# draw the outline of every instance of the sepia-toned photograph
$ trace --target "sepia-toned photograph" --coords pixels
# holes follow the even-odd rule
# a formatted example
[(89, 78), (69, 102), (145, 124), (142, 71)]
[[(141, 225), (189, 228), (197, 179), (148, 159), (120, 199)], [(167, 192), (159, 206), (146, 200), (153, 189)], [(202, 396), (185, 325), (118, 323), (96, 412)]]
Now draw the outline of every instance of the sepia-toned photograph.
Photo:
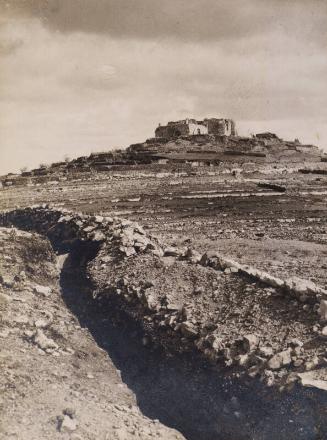
[(0, 0), (0, 440), (327, 440), (327, 0)]

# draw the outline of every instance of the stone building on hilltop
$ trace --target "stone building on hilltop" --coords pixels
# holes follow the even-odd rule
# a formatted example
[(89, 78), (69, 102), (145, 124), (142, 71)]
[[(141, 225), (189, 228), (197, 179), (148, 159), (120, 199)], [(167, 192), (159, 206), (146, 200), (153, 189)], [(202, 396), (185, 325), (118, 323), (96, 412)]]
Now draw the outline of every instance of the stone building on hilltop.
[(222, 136), (236, 136), (235, 122), (231, 119), (217, 118), (207, 118), (201, 121), (198, 121), (194, 119), (188, 119), (168, 122), (168, 124), (164, 126), (159, 125), (155, 131), (155, 138), (175, 138), (181, 136), (186, 136), (204, 134), (212, 134)]

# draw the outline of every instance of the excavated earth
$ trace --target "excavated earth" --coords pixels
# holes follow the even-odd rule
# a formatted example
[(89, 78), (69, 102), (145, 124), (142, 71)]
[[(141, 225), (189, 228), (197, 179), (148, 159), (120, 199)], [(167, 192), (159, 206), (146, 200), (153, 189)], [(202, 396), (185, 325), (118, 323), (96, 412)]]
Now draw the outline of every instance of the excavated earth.
[[(12, 382), (5, 383), (3, 438), (101, 438), (145, 438), (149, 437), (225, 440), (327, 439), (327, 352), (326, 206), (327, 182), (325, 177), (298, 173), (296, 168), (263, 168), (249, 172), (233, 170), (228, 174), (217, 166), (194, 171), (149, 168), (113, 173), (89, 180), (46, 182), (25, 188), (13, 187), (1, 191), (1, 217), (2, 233), (11, 249), (5, 265), (12, 279), (1, 269), (5, 310), (1, 324), (6, 349), (4, 365)], [(30, 251), (22, 258), (17, 257), (27, 246), (27, 237), (32, 237), (30, 244), (42, 242), (50, 257), (29, 262)], [(13, 317), (17, 310), (24, 316), (18, 324), (6, 315), (8, 308)], [(37, 342), (44, 337), (56, 345), (42, 349)], [(25, 261), (26, 268), (13, 265), (14, 258)], [(54, 272), (54, 252), (61, 268)], [(65, 344), (61, 339), (58, 325), (64, 328)], [(59, 373), (51, 380), (51, 366)], [(43, 295), (47, 285), (53, 294)], [(42, 318), (48, 325), (35, 325)], [(29, 208), (34, 203), (52, 203)], [(25, 236), (21, 229), (35, 234)]]

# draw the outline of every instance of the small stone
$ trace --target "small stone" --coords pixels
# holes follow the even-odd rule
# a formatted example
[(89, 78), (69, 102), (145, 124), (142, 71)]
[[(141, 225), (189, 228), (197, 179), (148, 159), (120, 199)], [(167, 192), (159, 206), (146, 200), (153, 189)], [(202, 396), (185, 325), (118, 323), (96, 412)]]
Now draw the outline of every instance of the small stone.
[(327, 338), (327, 326), (323, 327), (323, 328), (321, 332), (322, 336), (326, 336)]
[(92, 234), (92, 239), (93, 241), (97, 241), (98, 242), (103, 241), (105, 240), (105, 236), (103, 232), (99, 231), (97, 231)]
[(25, 336), (30, 339), (31, 338), (35, 335), (35, 332), (31, 330), (25, 330), (24, 333)]
[(248, 334), (243, 337), (243, 343), (244, 349), (248, 352), (250, 352), (256, 349), (259, 343), (259, 339), (256, 335), (252, 334)]
[(53, 349), (57, 349), (58, 347), (58, 345), (51, 339), (46, 336), (42, 331), (43, 330), (38, 329), (34, 337), (34, 341), (42, 350)]
[(303, 342), (300, 340), (296, 338), (294, 338), (290, 340), (288, 345), (292, 346), (293, 347), (301, 347), (303, 346)]
[(274, 370), (290, 364), (292, 360), (291, 357), (290, 353), (290, 349), (280, 352), (275, 355), (269, 360), (267, 364), (270, 369)]
[(266, 384), (270, 387), (274, 385), (275, 381), (275, 377), (273, 372), (270, 370), (265, 370), (263, 374), (263, 376), (265, 379)]
[(35, 285), (33, 289), (34, 291), (35, 292), (42, 295), (46, 297), (50, 296), (51, 292), (52, 294), (52, 289), (48, 286)]
[(136, 251), (134, 247), (130, 246), (129, 247), (122, 246), (120, 247), (120, 251), (121, 251), (128, 257), (133, 255), (136, 254)]
[(204, 291), (203, 288), (199, 287), (195, 287), (193, 293), (195, 294), (193, 295), (198, 295), (203, 294)]
[(92, 225), (93, 226), (87, 226), (83, 228), (84, 232), (88, 233), (94, 231), (95, 228), (96, 230), (96, 226)]
[(211, 345), (213, 349), (217, 351), (223, 349), (224, 345), (223, 344), (223, 338), (216, 336), (214, 336), (211, 341)]
[(319, 358), (316, 356), (315, 355), (312, 359), (306, 362), (305, 363), (305, 370), (308, 371), (312, 370), (313, 369), (319, 365)]
[(273, 351), (272, 347), (267, 346), (263, 346), (259, 348), (259, 355), (263, 356), (264, 357), (269, 357), (273, 356)]
[(103, 216), (98, 215), (96, 216), (95, 217), (95, 222), (99, 224), (101, 224), (103, 222), (104, 218)]
[(77, 424), (76, 420), (73, 419), (66, 415), (65, 416), (59, 419), (59, 431), (62, 432), (72, 432), (76, 430), (77, 428)]
[(49, 323), (47, 323), (49, 322), (43, 319), (38, 319), (40, 320), (36, 320), (34, 324), (36, 328), (43, 328), (47, 327)]
[(245, 355), (240, 355), (237, 357), (238, 363), (241, 366), (246, 366), (248, 365), (250, 360), (250, 356), (247, 354), (243, 354)]
[(164, 256), (170, 256), (175, 257), (179, 255), (179, 252), (177, 248), (173, 247), (168, 247), (164, 249)]

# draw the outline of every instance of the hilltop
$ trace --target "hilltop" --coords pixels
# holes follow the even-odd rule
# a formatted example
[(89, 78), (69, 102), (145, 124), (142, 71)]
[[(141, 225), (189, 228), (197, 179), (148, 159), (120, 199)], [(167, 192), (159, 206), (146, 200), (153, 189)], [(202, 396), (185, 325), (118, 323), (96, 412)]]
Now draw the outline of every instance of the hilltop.
[(275, 134), (267, 132), (248, 137), (243, 137), (235, 135), (201, 134), (192, 134), (167, 137), (158, 137), (147, 139), (144, 143), (133, 144), (124, 149), (94, 153), (74, 159), (53, 163), (47, 166), (42, 164), (39, 168), (17, 174), (11, 173), (2, 177), (1, 181), (4, 186), (17, 185), (27, 185), (48, 180), (61, 180), (75, 178), (92, 178), (95, 174), (116, 171), (141, 168), (145, 165), (167, 165), (167, 167), (177, 165), (185, 170), (201, 166), (241, 167), (245, 170), (270, 165), (292, 167), (308, 169), (313, 168), (324, 173), (324, 166), (320, 167), (320, 162), (326, 162), (326, 155), (316, 146), (308, 144), (301, 144), (298, 140), (292, 141), (286, 141), (280, 138)]

